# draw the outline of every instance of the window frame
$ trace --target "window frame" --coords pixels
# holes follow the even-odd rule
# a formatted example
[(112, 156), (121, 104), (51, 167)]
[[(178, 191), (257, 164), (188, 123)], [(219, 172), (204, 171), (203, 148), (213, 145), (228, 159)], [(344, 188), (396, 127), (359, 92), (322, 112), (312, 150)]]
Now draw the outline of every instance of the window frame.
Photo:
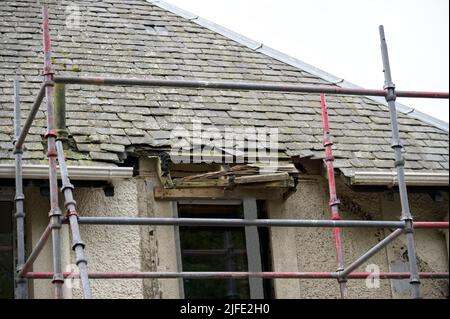
[[(178, 208), (179, 205), (188, 205), (231, 206), (242, 206), (244, 214), (244, 218), (250, 220), (258, 219), (258, 208), (256, 198), (244, 198), (240, 200), (199, 200), (201, 199), (179, 200), (174, 203), (174, 217), (179, 219)], [(248, 272), (262, 272), (262, 258), (260, 248), (260, 241), (257, 226), (245, 226), (245, 233), (246, 251), (248, 267)], [(264, 293), (263, 278), (249, 278), (250, 299), (264, 299)], [(179, 226), (174, 226), (175, 229), (177, 264), (178, 271), (183, 272)], [(179, 279), (180, 294), (180, 298), (185, 298), (183, 279)]]

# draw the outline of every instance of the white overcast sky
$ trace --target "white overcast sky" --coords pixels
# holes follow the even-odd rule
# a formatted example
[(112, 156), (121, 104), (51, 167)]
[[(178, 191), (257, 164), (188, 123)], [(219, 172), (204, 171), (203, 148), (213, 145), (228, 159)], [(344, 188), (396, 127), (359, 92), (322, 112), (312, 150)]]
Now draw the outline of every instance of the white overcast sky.
[[(381, 88), (384, 81), (379, 43), (378, 25), (384, 24), (390, 53), (393, 77), (398, 89), (411, 90), (449, 91), (449, 0), (274, 0), (165, 0), (168, 2), (290, 55), (334, 75), (366, 88)], [(442, 120), (449, 121), (449, 104), (447, 100), (400, 99), (399, 102), (418, 109)]]

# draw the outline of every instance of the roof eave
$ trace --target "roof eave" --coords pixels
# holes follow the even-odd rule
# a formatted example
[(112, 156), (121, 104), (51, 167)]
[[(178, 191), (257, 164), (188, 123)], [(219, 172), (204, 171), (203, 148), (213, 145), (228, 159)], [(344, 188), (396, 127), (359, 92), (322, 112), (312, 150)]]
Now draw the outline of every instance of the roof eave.
[[(397, 173), (392, 171), (355, 171), (350, 178), (350, 184), (356, 186), (394, 186), (398, 185)], [(407, 186), (437, 187), (449, 187), (449, 172), (419, 172), (407, 171), (405, 174), (405, 179)]]
[[(119, 179), (127, 179), (133, 177), (133, 168), (129, 167), (99, 166), (68, 166), (69, 175), (72, 180), (95, 181), (109, 181)], [(23, 165), (23, 179), (48, 179), (48, 165)], [(11, 179), (15, 178), (15, 166), (12, 164), (0, 164), (0, 179)]]

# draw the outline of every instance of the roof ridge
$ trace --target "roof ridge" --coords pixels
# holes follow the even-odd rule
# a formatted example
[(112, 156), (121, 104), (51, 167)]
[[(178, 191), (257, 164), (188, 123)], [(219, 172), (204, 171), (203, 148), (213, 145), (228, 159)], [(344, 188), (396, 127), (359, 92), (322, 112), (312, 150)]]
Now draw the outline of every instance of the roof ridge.
[[(230, 39), (255, 51), (263, 54), (304, 71), (343, 88), (363, 88), (344, 79), (335, 76), (323, 70), (305, 62), (261, 43), (213, 22), (181, 8), (162, 0), (146, 0), (146, 2), (153, 4), (176, 15), (180, 16), (184, 18)], [(444, 131), (449, 132), (449, 124), (439, 119), (398, 102), (396, 102), (397, 110), (402, 113), (426, 123)], [(384, 98), (378, 97), (368, 97), (366, 97), (388, 108), (388, 105)]]

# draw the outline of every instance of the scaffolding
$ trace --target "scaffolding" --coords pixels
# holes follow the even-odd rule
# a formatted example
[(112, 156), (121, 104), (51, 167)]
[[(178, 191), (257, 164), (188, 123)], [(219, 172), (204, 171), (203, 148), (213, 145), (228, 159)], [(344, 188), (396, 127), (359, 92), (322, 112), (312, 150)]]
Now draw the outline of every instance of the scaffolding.
[[(143, 279), (147, 278), (160, 279), (180, 278), (203, 279), (248, 278), (285, 279), (334, 279), (338, 281), (342, 298), (348, 298), (346, 284), (347, 280), (366, 279), (374, 273), (355, 271), (375, 254), (402, 235), (406, 236), (409, 265), (409, 272), (384, 272), (377, 274), (380, 279), (409, 279), (413, 292), (413, 298), (421, 298), (420, 279), (448, 279), (449, 272), (419, 273), (417, 264), (414, 239), (414, 229), (449, 229), (449, 222), (414, 222), (410, 210), (404, 170), (405, 162), (402, 156), (402, 145), (400, 140), (395, 100), (399, 97), (449, 99), (449, 92), (437, 92), (397, 91), (391, 77), (387, 46), (383, 27), (380, 26), (381, 47), (385, 78), (384, 90), (350, 89), (333, 86), (310, 86), (239, 82), (183, 80), (134, 79), (55, 76), (52, 69), (48, 8), (43, 5), (43, 33), (44, 55), (43, 81), (36, 99), (22, 128), (21, 126), (20, 89), (18, 80), (14, 81), (14, 142), (15, 165), (17, 257), (16, 297), (20, 299), (27, 298), (27, 279), (51, 279), (54, 286), (55, 298), (63, 298), (63, 290), (64, 278), (81, 278), (84, 299), (92, 298), (92, 294), (89, 279)], [(70, 181), (62, 143), (54, 124), (54, 107), (53, 92), (56, 84), (67, 85), (74, 84), (104, 86), (134, 86), (184, 88), (312, 93), (321, 94), (322, 117), (324, 132), (325, 161), (329, 185), (331, 220), (248, 219), (167, 218), (113, 217), (80, 217), (77, 211), (73, 195), (74, 187)], [(337, 267), (335, 272), (88, 272), (85, 254), (85, 246), (80, 235), (79, 225), (184, 226), (235, 227), (320, 227), (333, 229)], [(392, 133), (392, 147), (395, 153), (395, 160), (402, 211), (400, 221), (341, 220), (335, 182), (332, 147), (325, 94), (363, 96), (380, 96), (385, 97), (389, 107)], [(46, 135), (48, 151), (50, 202), (49, 223), (30, 255), (26, 259), (24, 225), (25, 218), (22, 173), (23, 145), (44, 97), (47, 103), (47, 130)], [(340, 232), (342, 227), (381, 228), (396, 228), (393, 232), (349, 265), (345, 267)], [(65, 223), (69, 224), (72, 236), (72, 247), (74, 251), (79, 272), (62, 272), (60, 227)], [(30, 272), (31, 267), (50, 237), (52, 236), (53, 272)], [(57, 161), (59, 165), (62, 184), (61, 192), (65, 199), (65, 215), (63, 215), (58, 202), (58, 190)]]

